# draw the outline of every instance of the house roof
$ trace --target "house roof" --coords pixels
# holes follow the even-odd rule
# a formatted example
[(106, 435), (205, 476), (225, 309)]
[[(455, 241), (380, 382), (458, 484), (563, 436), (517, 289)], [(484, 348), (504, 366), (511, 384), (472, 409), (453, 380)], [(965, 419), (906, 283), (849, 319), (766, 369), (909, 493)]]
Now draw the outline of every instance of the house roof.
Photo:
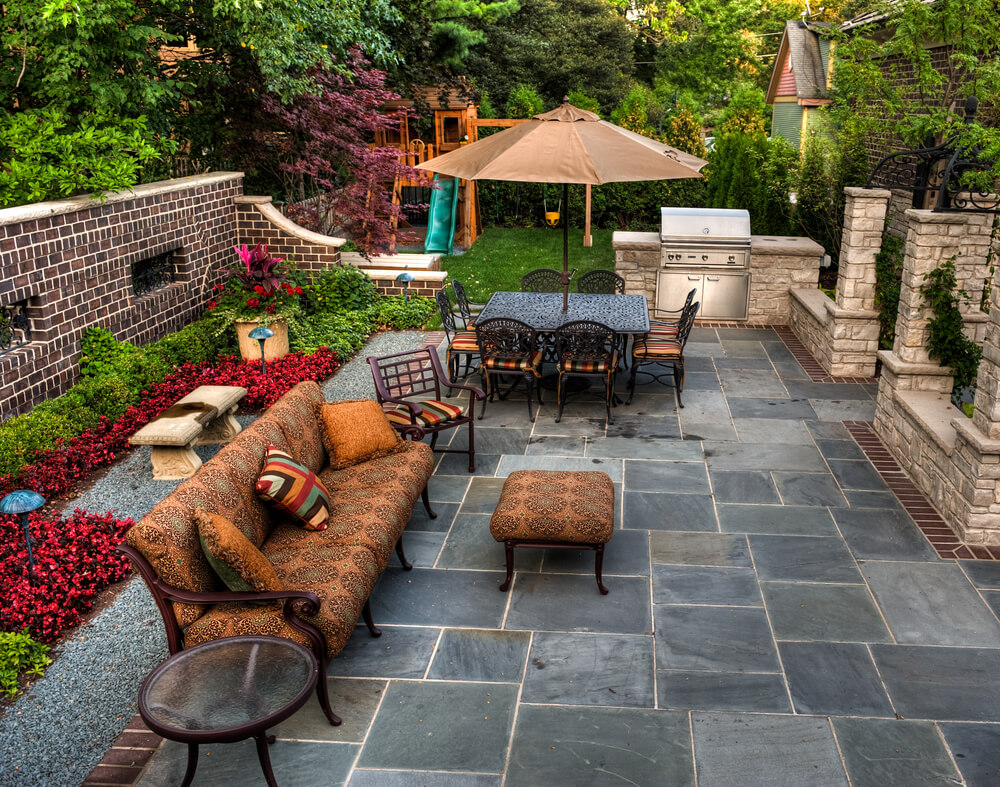
[[(862, 14), (844, 22), (840, 25), (840, 29), (844, 31), (849, 31), (862, 26), (870, 24), (876, 24), (884, 21), (891, 15), (891, 10), (887, 10), (883, 7), (878, 10), (872, 11)], [(898, 4), (899, 0), (888, 0), (888, 4), (890, 9)], [(938, 0), (920, 0), (925, 4), (929, 5), (934, 3)]]
[(827, 76), (820, 50), (820, 39), (819, 32), (829, 27), (828, 23), (807, 22), (800, 20), (788, 20), (786, 25), (767, 92), (767, 103), (773, 103), (786, 62), (790, 60), (795, 84), (795, 93), (798, 99), (817, 99), (826, 97)]

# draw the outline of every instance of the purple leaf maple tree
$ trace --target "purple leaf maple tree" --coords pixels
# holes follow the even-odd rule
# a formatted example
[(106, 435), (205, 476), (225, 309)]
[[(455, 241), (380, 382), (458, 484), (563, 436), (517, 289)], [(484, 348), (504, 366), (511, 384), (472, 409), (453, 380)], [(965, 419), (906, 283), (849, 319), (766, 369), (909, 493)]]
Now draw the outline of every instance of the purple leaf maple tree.
[(264, 110), (278, 125), (277, 133), (270, 129), (256, 132), (257, 141), (276, 149), (289, 202), (309, 202), (307, 206), (288, 211), (290, 217), (310, 228), (349, 235), (362, 253), (369, 256), (391, 251), (395, 243), (394, 220), (403, 216), (403, 206), (393, 201), (394, 185), (403, 179), (429, 186), (427, 174), (409, 165), (396, 147), (374, 147), (376, 132), (398, 128), (400, 113), (387, 111), (386, 105), (401, 98), (385, 86), (386, 73), (372, 67), (360, 49), (354, 48), (340, 68), (314, 72), (315, 92), (301, 95), (286, 105), (271, 94), (262, 98)]

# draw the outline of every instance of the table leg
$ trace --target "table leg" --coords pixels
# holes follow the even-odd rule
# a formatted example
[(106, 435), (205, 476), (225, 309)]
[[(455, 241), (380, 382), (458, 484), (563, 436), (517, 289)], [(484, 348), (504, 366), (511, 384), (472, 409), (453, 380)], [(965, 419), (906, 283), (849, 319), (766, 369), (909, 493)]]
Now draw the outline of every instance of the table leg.
[(193, 780), (198, 763), (198, 754), (199, 748), (197, 743), (188, 743), (188, 758), (186, 770), (180, 787), (189, 787)]
[(264, 731), (254, 736), (258, 755), (262, 770), (268, 787), (278, 787), (271, 766), (268, 749), (268, 737)]
[(198, 444), (205, 444), (226, 443), (233, 439), (243, 428), (234, 417), (239, 405), (233, 405), (225, 412), (221, 414), (204, 428), (198, 440)]

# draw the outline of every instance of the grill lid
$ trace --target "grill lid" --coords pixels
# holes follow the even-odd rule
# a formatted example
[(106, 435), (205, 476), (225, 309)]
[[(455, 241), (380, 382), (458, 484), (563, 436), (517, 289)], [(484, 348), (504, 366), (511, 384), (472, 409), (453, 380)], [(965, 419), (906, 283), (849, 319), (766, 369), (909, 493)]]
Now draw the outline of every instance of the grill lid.
[(661, 207), (661, 242), (736, 243), (750, 245), (750, 218), (747, 210), (739, 209), (712, 209)]

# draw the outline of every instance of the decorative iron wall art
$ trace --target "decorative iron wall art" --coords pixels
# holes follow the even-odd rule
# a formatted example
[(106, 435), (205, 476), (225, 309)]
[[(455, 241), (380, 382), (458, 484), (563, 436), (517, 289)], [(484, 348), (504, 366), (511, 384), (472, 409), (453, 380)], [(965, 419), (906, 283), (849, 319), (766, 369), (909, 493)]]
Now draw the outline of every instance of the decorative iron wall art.
[(173, 282), (175, 278), (174, 263), (175, 249), (131, 263), (131, 279), (134, 296), (140, 297)]
[(8, 306), (0, 305), (0, 355), (27, 344), (31, 341), (30, 321), (27, 315), (27, 299)]
[[(939, 212), (963, 212), (1000, 213), (1000, 185), (991, 174), (995, 162), (983, 159), (979, 147), (964, 148), (955, 138), (933, 147), (895, 152), (882, 159), (875, 167), (865, 187), (906, 190), (913, 192), (913, 207), (923, 207), (928, 193), (936, 195), (933, 210)], [(964, 121), (967, 126), (974, 122), (978, 104), (976, 97), (970, 97), (966, 100)], [(975, 178), (976, 173), (981, 173), (985, 177)]]

